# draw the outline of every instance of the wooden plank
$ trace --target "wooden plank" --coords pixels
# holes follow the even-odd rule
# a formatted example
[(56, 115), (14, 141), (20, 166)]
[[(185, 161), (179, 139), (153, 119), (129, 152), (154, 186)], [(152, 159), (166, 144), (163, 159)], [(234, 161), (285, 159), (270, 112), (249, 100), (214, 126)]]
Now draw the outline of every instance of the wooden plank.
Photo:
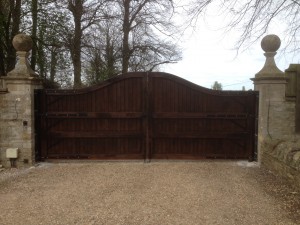
[(239, 139), (244, 138), (250, 133), (246, 132), (232, 133), (227, 132), (225, 133), (157, 133), (152, 137), (155, 138), (160, 138), (179, 139)]
[(48, 118), (86, 118), (95, 119), (102, 118), (100, 119), (111, 118), (141, 118), (145, 115), (141, 112), (71, 112), (65, 111), (63, 112), (47, 112), (45, 116)]
[(62, 159), (75, 160), (79, 159), (98, 160), (113, 160), (132, 159), (143, 159), (143, 156), (140, 154), (102, 154), (98, 153), (100, 154), (50, 154), (43, 158), (45, 161), (46, 159), (49, 160), (49, 159), (56, 160)]
[(143, 120), (143, 126), (144, 144), (143, 148), (144, 152), (144, 160), (147, 162), (151, 161), (150, 160), (150, 150), (151, 142), (150, 135), (151, 129), (150, 124), (151, 124), (149, 120), (150, 120), (150, 97), (149, 82), (149, 78), (148, 74), (145, 75), (143, 79), (143, 97), (142, 95), (143, 101), (143, 112), (145, 116)]
[(58, 132), (49, 132), (48, 135), (49, 137), (60, 138), (141, 138), (144, 136), (139, 132), (126, 131), (120, 132), (122, 131), (106, 132), (97, 133), (93, 132), (84, 132), (80, 131), (66, 132), (60, 132), (56, 131)]
[(231, 114), (224, 112), (226, 113), (206, 113), (198, 112), (194, 113), (186, 112), (154, 112), (153, 114), (152, 112), (152, 117), (156, 119), (160, 119), (163, 118), (168, 119), (166, 118), (173, 119), (186, 119), (193, 118), (198, 119), (196, 118), (213, 119), (244, 119), (248, 117), (248, 114), (246, 113), (229, 113)]
[(171, 153), (165, 154), (159, 153), (153, 155), (153, 158), (158, 159), (167, 159), (186, 160), (194, 160), (213, 159), (247, 159), (247, 157), (241, 156), (237, 156), (233, 154), (217, 154), (211, 153), (203, 155), (199, 154), (169, 154)]

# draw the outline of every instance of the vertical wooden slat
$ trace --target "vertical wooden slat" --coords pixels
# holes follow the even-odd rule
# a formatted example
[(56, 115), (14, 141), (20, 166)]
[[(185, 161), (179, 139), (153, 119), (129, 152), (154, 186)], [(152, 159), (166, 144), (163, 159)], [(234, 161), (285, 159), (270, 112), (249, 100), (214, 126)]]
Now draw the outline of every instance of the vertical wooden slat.
[(151, 104), (150, 100), (151, 96), (151, 91), (152, 91), (151, 87), (152, 82), (150, 80), (148, 73), (144, 75), (143, 80), (143, 113), (144, 115), (143, 122), (144, 142), (144, 158), (145, 162), (149, 162), (151, 158), (151, 142), (152, 144), (151, 135), (152, 130), (151, 121), (151, 115), (150, 113), (151, 107), (150, 103)]

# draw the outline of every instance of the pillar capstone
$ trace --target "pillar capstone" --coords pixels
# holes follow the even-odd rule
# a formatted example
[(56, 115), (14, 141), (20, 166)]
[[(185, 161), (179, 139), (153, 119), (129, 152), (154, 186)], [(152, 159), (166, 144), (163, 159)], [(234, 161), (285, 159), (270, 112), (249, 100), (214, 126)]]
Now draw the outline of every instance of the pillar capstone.
[(30, 51), (32, 48), (33, 43), (31, 37), (25, 34), (22, 33), (17, 35), (13, 38), (13, 45), (16, 50), (17, 57), (18, 59), (14, 69), (7, 74), (8, 77), (33, 77), (33, 78), (38, 76), (31, 68), (28, 61), (28, 58), (30, 54)]
[(262, 79), (268, 78), (267, 79), (271, 78), (276, 79), (280, 79), (284, 78), (285, 79), (284, 73), (278, 68), (275, 62), (274, 57), (277, 53), (277, 50), (280, 48), (281, 42), (280, 38), (277, 35), (271, 34), (264, 37), (261, 42), (261, 46), (264, 51), (265, 51), (264, 56), (265, 54), (266, 59), (265, 63), (263, 67), (255, 76), (256, 81), (257, 80)]

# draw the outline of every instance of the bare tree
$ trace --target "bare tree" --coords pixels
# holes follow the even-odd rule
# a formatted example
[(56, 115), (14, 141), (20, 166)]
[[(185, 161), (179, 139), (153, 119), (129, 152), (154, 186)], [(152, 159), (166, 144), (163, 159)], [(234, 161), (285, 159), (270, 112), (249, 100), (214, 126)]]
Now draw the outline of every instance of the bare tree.
[(68, 8), (71, 12), (73, 16), (74, 20), (74, 35), (70, 38), (71, 43), (70, 47), (72, 60), (74, 68), (74, 87), (76, 88), (81, 86), (81, 54), (82, 24), (82, 17), (84, 13), (84, 9), (83, 5), (85, 1), (77, 0), (69, 0), (68, 3)]
[(78, 0), (68, 0), (68, 8), (73, 15), (74, 23), (74, 30), (72, 36), (69, 36), (69, 41), (70, 41), (69, 45), (74, 69), (74, 88), (78, 88), (82, 85), (81, 76), (82, 65), (81, 64), (82, 38), (83, 40), (84, 31), (105, 17), (105, 15), (101, 14), (101, 9), (107, 1), (105, 0), (98, 1)]
[(221, 14), (225, 14), (226, 18), (230, 18), (229, 22), (225, 27), (225, 33), (229, 32), (233, 29), (236, 31), (241, 31), (239, 39), (236, 44), (237, 50), (243, 46), (251, 45), (263, 36), (275, 22), (285, 25), (285, 31), (284, 33), (288, 48), (295, 52), (299, 50), (300, 37), (300, 4), (299, 0), (192, 0), (188, 7), (186, 7), (189, 15), (189, 24), (195, 25), (195, 24), (200, 16), (205, 16), (206, 10), (210, 7), (217, 7), (216, 10)]
[(147, 0), (139, 1), (127, 0), (113, 0), (107, 10), (107, 14), (110, 14), (109, 18), (98, 23), (97, 28), (92, 30), (87, 34), (89, 46), (85, 52), (85, 70), (88, 83), (96, 83), (119, 73), (125, 73), (129, 71), (147, 71), (158, 70), (160, 65), (168, 63), (175, 63), (181, 59), (181, 53), (173, 38), (176, 32), (176, 28), (171, 20), (173, 9), (172, 1), (166, 0), (161, 1)]
[(50, 83), (60, 81), (68, 88), (73, 75), (74, 88), (78, 88), (86, 81), (88, 76), (92, 78), (92, 84), (120, 73), (130, 71), (147, 71), (158, 70), (160, 65), (168, 63), (174, 63), (181, 59), (181, 51), (175, 43), (174, 35), (177, 31), (171, 20), (174, 11), (173, 0), (165, 0), (76, 0), (0, 0), (0, 75), (5, 75), (15, 64), (15, 53), (11, 43), (13, 36), (19, 32), (31, 33), (34, 43), (34, 47), (32, 51), (31, 64), (43, 78), (48, 79)]
[(41, 77), (47, 80), (47, 84), (53, 84), (58, 80), (58, 76), (67, 75), (71, 81), (72, 71), (68, 68), (72, 68), (70, 61), (70, 55), (65, 45), (65, 38), (67, 27), (71, 27), (70, 22), (71, 15), (67, 14), (69, 11), (64, 8), (65, 4), (61, 1), (53, 0), (22, 0), (20, 32), (31, 33), (34, 44), (31, 54), (31, 67), (38, 72)]
[[(122, 73), (128, 72), (130, 68), (134, 71), (138, 68), (136, 64), (141, 64), (141, 60), (144, 67), (145, 66), (146, 58), (150, 56), (150, 55), (160, 57), (168, 55), (173, 57), (155, 62), (146, 62), (154, 68), (154, 63), (157, 66), (161, 64), (170, 63), (180, 60), (180, 54), (174, 45), (171, 48), (171, 44), (161, 38), (157, 38), (157, 34), (170, 36), (175, 33), (173, 29), (175, 28), (171, 20), (173, 14), (174, 6), (172, 0), (143, 0), (139, 1), (131, 0), (116, 0), (121, 10), (122, 26)], [(166, 49), (173, 50), (171, 54), (168, 53), (171, 53)], [(138, 60), (135, 56), (140, 56)], [(154, 31), (154, 30), (156, 30), (156, 35)]]
[(86, 76), (86, 80), (88, 84), (95, 84), (107, 79), (121, 72), (121, 49), (122, 39), (119, 27), (112, 18), (102, 21), (98, 24), (97, 28), (90, 31), (85, 40), (90, 44), (85, 47), (84, 62), (84, 71)]

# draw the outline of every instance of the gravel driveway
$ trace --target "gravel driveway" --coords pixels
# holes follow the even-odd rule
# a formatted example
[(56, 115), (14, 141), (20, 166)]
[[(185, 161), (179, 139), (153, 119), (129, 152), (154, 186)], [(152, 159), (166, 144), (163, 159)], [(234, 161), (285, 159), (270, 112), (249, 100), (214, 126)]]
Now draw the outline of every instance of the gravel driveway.
[(241, 161), (166, 161), (146, 163), (132, 161), (126, 162), (58, 163), (53, 164), (45, 163), (33, 168), (20, 170), (12, 169), (0, 173), (0, 225), (11, 225), (61, 224), (100, 225), (135, 225), (162, 225), (166, 224), (175, 225), (208, 225), (212, 224), (229, 225), (279, 225), (300, 224), (300, 195), (283, 181), (266, 171), (252, 164)]

